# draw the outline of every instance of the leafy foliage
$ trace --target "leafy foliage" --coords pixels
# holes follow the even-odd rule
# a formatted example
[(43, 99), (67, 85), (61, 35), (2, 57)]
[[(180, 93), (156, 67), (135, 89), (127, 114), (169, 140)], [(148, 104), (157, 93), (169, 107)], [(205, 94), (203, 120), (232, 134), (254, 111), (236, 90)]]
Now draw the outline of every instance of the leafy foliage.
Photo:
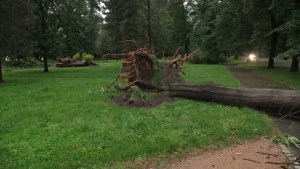
[(76, 53), (72, 58), (72, 59), (77, 61), (81, 60), (85, 60), (90, 61), (94, 59), (93, 55), (89, 54), (86, 54), (85, 52), (80, 55), (80, 53)]
[(94, 57), (90, 54), (83, 53), (82, 55), (82, 59), (85, 60), (89, 61), (93, 60)]
[(74, 60), (81, 60), (81, 55), (78, 53), (77, 53), (71, 58)]
[(195, 55), (190, 59), (189, 58), (189, 63), (198, 64), (217, 64), (226, 62), (226, 58), (223, 56), (212, 56), (208, 55), (203, 52), (199, 52)]
[(299, 140), (295, 137), (288, 135), (278, 135), (280, 136), (276, 136), (271, 140), (275, 143), (280, 143), (284, 144), (288, 146), (293, 145), (297, 147), (298, 148), (300, 148), (300, 140)]

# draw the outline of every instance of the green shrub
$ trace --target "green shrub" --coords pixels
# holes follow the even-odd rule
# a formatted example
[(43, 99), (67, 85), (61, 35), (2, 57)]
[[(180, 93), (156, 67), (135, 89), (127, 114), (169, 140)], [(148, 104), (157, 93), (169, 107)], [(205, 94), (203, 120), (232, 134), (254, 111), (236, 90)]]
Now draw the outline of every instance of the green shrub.
[(29, 68), (38, 67), (40, 65), (38, 61), (37, 61), (33, 58), (27, 58), (23, 59), (16, 59), (8, 60), (4, 62), (4, 66), (9, 67), (14, 67), (25, 68)]
[(89, 61), (93, 60), (93, 56), (90, 54), (83, 53), (82, 55), (82, 59), (85, 60)]
[(81, 60), (81, 57), (79, 53), (77, 53), (71, 58), (74, 60)]
[(190, 60), (189, 58), (189, 63), (196, 64), (215, 64), (224, 63), (226, 60), (226, 58), (222, 56), (213, 56), (199, 52), (200, 53), (195, 54)]

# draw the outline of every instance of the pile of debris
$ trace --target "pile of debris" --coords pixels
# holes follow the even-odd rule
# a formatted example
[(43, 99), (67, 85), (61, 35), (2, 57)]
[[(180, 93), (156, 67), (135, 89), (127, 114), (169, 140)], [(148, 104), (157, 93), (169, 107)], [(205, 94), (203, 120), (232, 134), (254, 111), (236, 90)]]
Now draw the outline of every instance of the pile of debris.
[(78, 67), (93, 66), (97, 66), (97, 64), (91, 61), (85, 60), (79, 61), (75, 61), (70, 58), (59, 58), (58, 61), (58, 63), (56, 63), (56, 67)]

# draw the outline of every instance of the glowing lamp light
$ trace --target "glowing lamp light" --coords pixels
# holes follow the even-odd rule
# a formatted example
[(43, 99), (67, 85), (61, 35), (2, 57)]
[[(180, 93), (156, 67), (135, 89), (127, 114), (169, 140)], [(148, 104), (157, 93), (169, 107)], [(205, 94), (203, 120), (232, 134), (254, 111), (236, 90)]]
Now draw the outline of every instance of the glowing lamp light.
[(252, 61), (256, 59), (256, 56), (254, 54), (250, 54), (249, 57), (250, 60)]

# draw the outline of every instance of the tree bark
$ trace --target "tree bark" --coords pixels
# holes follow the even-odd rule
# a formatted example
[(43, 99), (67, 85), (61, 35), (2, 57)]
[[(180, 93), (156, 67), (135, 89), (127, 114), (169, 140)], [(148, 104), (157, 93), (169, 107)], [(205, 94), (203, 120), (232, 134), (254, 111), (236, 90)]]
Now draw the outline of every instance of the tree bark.
[[(299, 68), (299, 62), (298, 57), (300, 57), (300, 55), (295, 55), (297, 56), (293, 56), (291, 65), (290, 70), (290, 72), (298, 72)], [(300, 10), (300, 0), (295, 0), (295, 2), (297, 6), (298, 10)], [(298, 37), (299, 35), (300, 29), (299, 28), (295, 30), (295, 35), (293, 36)]]
[(48, 57), (47, 48), (46, 41), (47, 43), (46, 34), (46, 20), (45, 11), (45, 7), (42, 1), (40, 0), (39, 2), (39, 6), (41, 14), (41, 25), (43, 44), (42, 48), (43, 54), (44, 70), (44, 72), (48, 72), (48, 66), (47, 61)]
[(2, 73), (2, 61), (0, 57), (0, 83), (4, 83)]
[[(278, 36), (278, 32), (273, 32), (271, 36), (271, 45), (269, 59), (268, 68), (274, 68), (274, 60), (276, 53), (277, 48)], [(272, 29), (275, 30), (277, 26), (275, 16), (275, 14), (272, 14), (271, 21), (272, 25)]]
[(187, 28), (188, 30), (187, 25), (185, 13), (184, 1), (182, 0), (181, 3), (182, 10), (182, 14), (184, 25), (183, 25), (185, 30), (184, 39), (185, 53), (188, 54), (189, 52), (189, 40), (187, 36)]
[(290, 67), (290, 72), (298, 72), (299, 67), (299, 63), (298, 56), (294, 56), (292, 59), (291, 68)]
[(150, 0), (147, 1), (148, 12), (147, 16), (148, 24), (148, 37), (149, 49), (153, 48), (152, 47), (152, 43), (151, 28), (151, 5)]
[[(177, 83), (171, 84), (167, 90), (171, 96), (180, 97), (195, 100), (220, 103), (226, 105), (242, 107), (248, 107), (266, 111), (278, 112), (278, 116), (280, 113), (285, 114), (292, 112), (295, 112), (300, 110), (300, 91), (289, 90), (269, 89), (248, 88), (244, 88), (228, 87), (217, 85), (213, 83)], [(297, 117), (300, 117), (300, 111)], [(284, 111), (279, 112), (283, 109)]]
[(48, 69), (47, 58), (48, 60), (47, 54), (47, 50), (46, 49), (42, 52), (44, 53), (43, 56), (44, 61), (43, 59), (44, 63), (44, 72), (48, 72), (49, 70)]

